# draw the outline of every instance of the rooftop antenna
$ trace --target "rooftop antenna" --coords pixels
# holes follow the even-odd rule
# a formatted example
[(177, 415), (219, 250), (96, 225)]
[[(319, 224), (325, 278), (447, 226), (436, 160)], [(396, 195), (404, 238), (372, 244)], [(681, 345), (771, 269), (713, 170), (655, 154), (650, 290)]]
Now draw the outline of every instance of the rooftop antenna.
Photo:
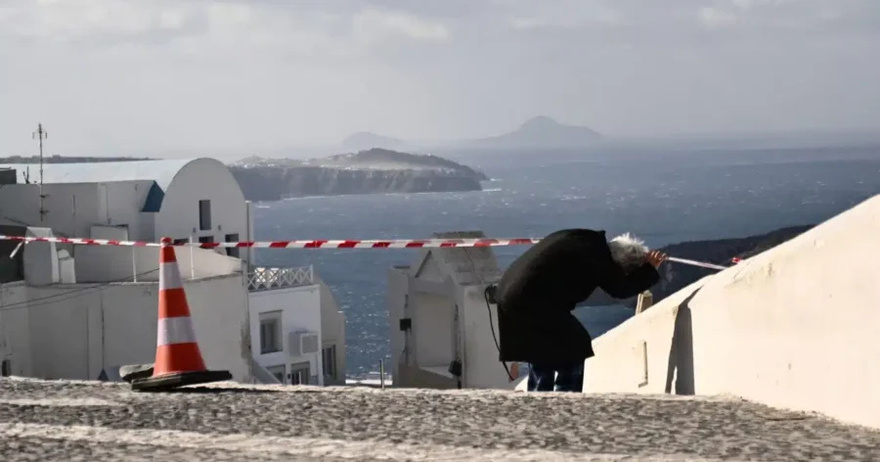
[(43, 181), (43, 140), (47, 138), (48, 134), (43, 128), (41, 123), (38, 123), (38, 128), (32, 135), (33, 138), (38, 139), (39, 147), (39, 171), (40, 175), (39, 186), (40, 207), (39, 209), (41, 223), (45, 214), (44, 206)]

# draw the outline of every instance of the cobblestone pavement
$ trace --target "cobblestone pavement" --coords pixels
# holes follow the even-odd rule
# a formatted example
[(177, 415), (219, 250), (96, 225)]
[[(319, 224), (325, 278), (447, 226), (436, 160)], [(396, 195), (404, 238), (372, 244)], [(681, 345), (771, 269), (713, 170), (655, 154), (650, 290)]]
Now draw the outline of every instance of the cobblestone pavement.
[(166, 394), (135, 393), (125, 384), (0, 379), (0, 461), (206, 460), (219, 461), (296, 460), (302, 461), (455, 460), (690, 461), (880, 461), (880, 432), (841, 424), (820, 417), (777, 410), (732, 398), (649, 397), (620, 395), (530, 394), (501, 391), (445, 391), (262, 386), (250, 387), (227, 384)]

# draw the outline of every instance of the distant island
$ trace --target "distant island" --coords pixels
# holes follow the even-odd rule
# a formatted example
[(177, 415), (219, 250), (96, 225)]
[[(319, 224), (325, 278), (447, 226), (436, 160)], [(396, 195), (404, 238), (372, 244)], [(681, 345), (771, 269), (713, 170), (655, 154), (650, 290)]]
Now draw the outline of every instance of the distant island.
[(456, 143), (460, 147), (479, 149), (511, 149), (534, 148), (568, 148), (588, 146), (603, 138), (601, 134), (587, 127), (562, 124), (549, 117), (539, 116), (528, 120), (515, 130), (506, 134)]
[(422, 192), (482, 191), (481, 182), (489, 179), (486, 175), (467, 166), (433, 155), (418, 155), (378, 148), (373, 148), (355, 153), (335, 155), (323, 158), (303, 160), (289, 159), (270, 159), (258, 157), (249, 157), (233, 163), (229, 167), (244, 192), (246, 199), (256, 201), (272, 201), (294, 197), (405, 192), (409, 193)]
[(442, 149), (473, 150), (553, 149), (558, 148), (572, 148), (590, 146), (605, 137), (589, 127), (563, 124), (548, 116), (537, 116), (526, 121), (510, 132), (489, 137), (465, 140), (444, 141), (406, 140), (368, 132), (358, 132), (347, 137), (340, 143), (344, 149), (355, 150), (378, 148), (401, 150)]

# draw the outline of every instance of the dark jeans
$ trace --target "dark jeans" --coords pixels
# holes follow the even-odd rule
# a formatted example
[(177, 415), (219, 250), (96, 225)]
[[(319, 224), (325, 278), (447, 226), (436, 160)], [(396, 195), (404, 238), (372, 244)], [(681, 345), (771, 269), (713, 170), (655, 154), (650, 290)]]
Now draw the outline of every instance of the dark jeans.
[(582, 392), (583, 386), (583, 361), (563, 366), (555, 366), (540, 364), (530, 364), (529, 370), (528, 387), (528, 391), (538, 391)]

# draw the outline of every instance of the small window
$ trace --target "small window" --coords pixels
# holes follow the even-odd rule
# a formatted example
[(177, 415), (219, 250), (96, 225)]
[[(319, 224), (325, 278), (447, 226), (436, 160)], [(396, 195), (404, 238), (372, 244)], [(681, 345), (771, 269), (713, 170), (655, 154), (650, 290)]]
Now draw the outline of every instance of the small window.
[(198, 238), (199, 243), (213, 243), (214, 241), (214, 237), (212, 236), (202, 236)]
[(308, 385), (310, 381), (310, 366), (308, 362), (299, 363), (291, 364), (290, 385)]
[[(240, 248), (226, 247), (226, 255), (232, 257), (236, 258), (240, 258)], [(239, 236), (238, 232), (233, 234), (225, 234), (225, 242), (239, 242)]]
[(199, 230), (212, 230), (211, 217), (211, 204), (210, 200), (199, 200)]
[(279, 366), (266, 367), (267, 371), (276, 378), (282, 385), (285, 381), (285, 370), (284, 365), (277, 365)]
[(281, 344), (281, 311), (275, 311), (277, 312), (263, 313), (260, 314), (260, 350), (261, 354), (265, 354), (282, 351)]
[(337, 379), (336, 362), (336, 344), (331, 346), (323, 349), (322, 354), (323, 368), (324, 376), (333, 379)]

